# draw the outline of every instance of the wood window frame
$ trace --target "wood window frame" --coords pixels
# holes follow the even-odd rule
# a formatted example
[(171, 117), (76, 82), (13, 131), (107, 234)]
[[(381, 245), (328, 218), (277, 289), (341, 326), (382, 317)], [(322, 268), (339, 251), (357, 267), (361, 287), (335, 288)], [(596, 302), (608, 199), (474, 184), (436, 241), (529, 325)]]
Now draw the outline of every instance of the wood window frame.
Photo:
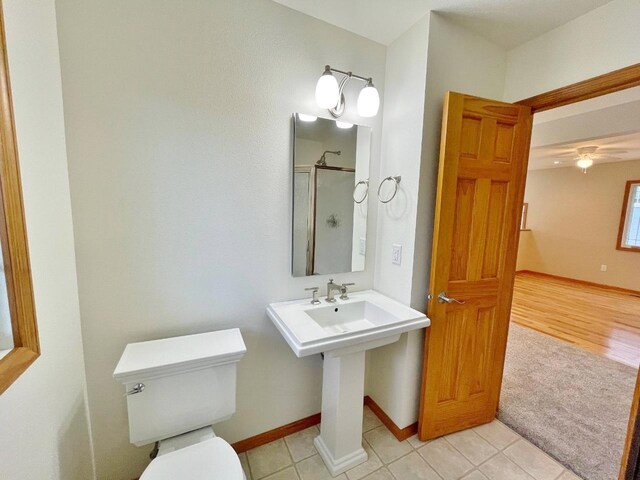
[(640, 184), (640, 180), (630, 180), (626, 182), (624, 195), (624, 199), (622, 207), (617, 241), (616, 249), (622, 251), (636, 252), (640, 252), (640, 246), (630, 247), (624, 246), (623, 241), (625, 226), (627, 219), (629, 200), (632, 185), (636, 185)]
[(10, 86), (2, 4), (0, 0), (0, 230), (0, 237), (13, 335), (14, 347), (7, 355), (0, 359), (0, 395), (40, 356), (40, 348), (35, 310), (22, 192)]
[[(522, 100), (516, 103), (531, 107), (533, 113), (539, 112), (571, 104), (634, 87), (640, 86), (640, 63), (630, 66), (544, 93)], [(640, 372), (639, 370), (634, 396), (632, 402), (626, 441), (624, 448), (618, 480), (633, 480), (640, 475)]]

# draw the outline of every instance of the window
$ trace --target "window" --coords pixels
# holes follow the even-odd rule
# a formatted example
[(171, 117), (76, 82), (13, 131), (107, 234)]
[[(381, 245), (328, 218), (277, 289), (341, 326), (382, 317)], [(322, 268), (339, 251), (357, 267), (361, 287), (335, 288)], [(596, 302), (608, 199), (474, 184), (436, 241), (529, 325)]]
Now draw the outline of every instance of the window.
[(523, 205), (521, 215), (520, 230), (523, 231), (528, 231), (531, 230), (527, 228), (527, 221), (528, 207), (528, 203), (524, 202)]
[(35, 311), (22, 198), (22, 194), (8, 72), (2, 14), (0, 9), (0, 249), (3, 268), (0, 277), (0, 367), (0, 395), (38, 358), (40, 352)]
[(618, 238), (618, 243), (617, 247), (619, 250), (634, 251), (640, 252), (640, 180), (627, 181), (625, 192)]

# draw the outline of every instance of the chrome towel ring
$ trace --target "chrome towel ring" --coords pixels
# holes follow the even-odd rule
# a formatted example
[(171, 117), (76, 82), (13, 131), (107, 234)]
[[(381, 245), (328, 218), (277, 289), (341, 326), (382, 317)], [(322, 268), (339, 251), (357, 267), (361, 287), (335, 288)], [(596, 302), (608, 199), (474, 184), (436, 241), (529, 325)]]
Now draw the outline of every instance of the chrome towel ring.
[[(401, 176), (389, 176), (384, 178), (380, 184), (378, 190), (378, 197), (381, 203), (388, 203), (395, 198), (398, 191), (398, 187), (401, 180)], [(381, 189), (383, 184), (388, 181), (393, 181), (395, 184), (395, 188), (393, 194), (387, 199), (382, 199), (380, 195)]]
[[(368, 194), (369, 182), (368, 178), (367, 180), (362, 180), (356, 183), (353, 193), (353, 198), (355, 203), (360, 204), (365, 200)], [(356, 192), (358, 188), (359, 185), (364, 185), (364, 192), (362, 196), (358, 199), (356, 196)]]

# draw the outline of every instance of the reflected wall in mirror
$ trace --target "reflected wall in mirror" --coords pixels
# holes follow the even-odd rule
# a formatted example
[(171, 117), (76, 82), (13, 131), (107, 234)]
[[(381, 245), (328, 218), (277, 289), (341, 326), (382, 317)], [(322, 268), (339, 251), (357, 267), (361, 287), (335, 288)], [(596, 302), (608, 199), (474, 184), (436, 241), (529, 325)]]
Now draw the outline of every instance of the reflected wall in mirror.
[(371, 128), (347, 123), (300, 114), (294, 114), (293, 193), (293, 228), (292, 273), (294, 277), (359, 271), (365, 269), (369, 166), (371, 138)]
[(7, 287), (4, 263), (0, 257), (0, 356), (4, 356), (2, 352), (9, 351), (14, 348), (13, 334)]

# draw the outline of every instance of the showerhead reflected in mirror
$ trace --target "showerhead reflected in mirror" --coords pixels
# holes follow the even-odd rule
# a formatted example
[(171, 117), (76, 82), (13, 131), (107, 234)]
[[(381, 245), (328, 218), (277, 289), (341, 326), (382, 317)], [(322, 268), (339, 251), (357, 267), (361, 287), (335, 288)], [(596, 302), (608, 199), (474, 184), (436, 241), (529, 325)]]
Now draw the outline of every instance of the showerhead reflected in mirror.
[(365, 268), (369, 167), (371, 136), (371, 128), (294, 113), (293, 196), (293, 230), (292, 271), (293, 277), (359, 271)]

